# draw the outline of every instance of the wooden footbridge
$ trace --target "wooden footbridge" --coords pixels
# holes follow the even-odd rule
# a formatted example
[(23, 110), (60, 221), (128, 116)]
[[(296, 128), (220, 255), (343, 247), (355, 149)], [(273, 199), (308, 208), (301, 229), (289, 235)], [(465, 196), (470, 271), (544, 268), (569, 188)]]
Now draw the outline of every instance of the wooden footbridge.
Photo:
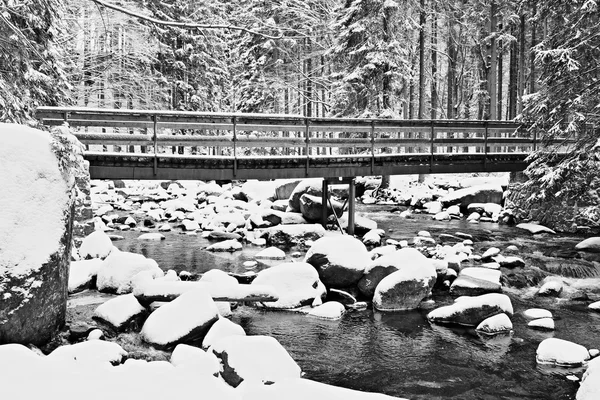
[(518, 123), (501, 121), (364, 119), (342, 118), (311, 118), (287, 115), (240, 114), (46, 107), (39, 107), (35, 116), (45, 125), (60, 125), (67, 123), (76, 130), (75, 136), (86, 146), (85, 158), (90, 162), (91, 179), (222, 180), (320, 177), (331, 178), (373, 175), (520, 171), (526, 167), (525, 157), (538, 145), (536, 137), (521, 129)]

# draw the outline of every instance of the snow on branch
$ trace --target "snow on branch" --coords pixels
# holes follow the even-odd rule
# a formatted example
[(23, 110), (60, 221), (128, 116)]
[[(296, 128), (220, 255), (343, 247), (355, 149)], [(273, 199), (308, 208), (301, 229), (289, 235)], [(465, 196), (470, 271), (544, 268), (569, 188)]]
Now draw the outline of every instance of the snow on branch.
[(202, 24), (183, 22), (166, 21), (157, 19), (144, 15), (138, 13), (104, 1), (102, 0), (89, 0), (97, 4), (112, 10), (159, 25), (177, 27), (185, 29), (223, 29), (236, 30), (248, 33), (270, 39), (281, 39), (281, 36), (273, 36), (242, 27), (233, 25), (206, 24)]

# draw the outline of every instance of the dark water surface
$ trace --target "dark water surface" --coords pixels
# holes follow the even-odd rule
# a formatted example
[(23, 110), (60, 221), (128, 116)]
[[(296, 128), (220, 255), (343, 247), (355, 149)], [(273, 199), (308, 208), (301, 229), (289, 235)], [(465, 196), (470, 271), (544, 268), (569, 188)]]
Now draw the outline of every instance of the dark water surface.
[[(269, 334), (279, 340), (301, 367), (307, 378), (344, 387), (416, 399), (574, 399), (578, 384), (565, 379), (568, 374), (581, 375), (581, 371), (537, 366), (534, 354), (539, 342), (550, 336), (573, 341), (589, 348), (600, 348), (600, 314), (588, 311), (585, 304), (576, 305), (555, 300), (531, 298), (525, 295), (525, 291), (511, 291), (510, 295), (515, 309), (513, 334), (493, 337), (481, 336), (471, 329), (455, 328), (430, 324), (426, 319), (427, 310), (382, 314), (371, 310), (346, 314), (340, 321), (325, 321), (290, 312), (263, 311), (243, 306), (234, 311), (233, 321), (243, 326), (249, 335)], [(392, 207), (364, 206), (359, 209), (361, 214), (375, 220), (394, 239), (409, 239), (420, 230), (428, 230), (434, 235), (460, 231), (474, 235), (476, 252), (494, 245), (502, 249), (512, 243), (522, 248), (522, 254), (537, 253), (550, 255), (559, 250), (572, 248), (581, 238), (565, 236), (535, 238), (524, 231), (495, 224), (468, 224), (464, 221), (436, 222), (423, 217), (405, 221), (387, 210)], [(182, 235), (176, 232), (167, 233), (167, 240), (160, 242), (137, 242), (138, 232), (123, 232), (126, 240), (115, 242), (119, 249), (142, 253), (157, 260), (161, 268), (202, 272), (214, 268), (243, 273), (242, 261), (250, 260), (262, 248), (245, 245), (244, 251), (231, 254), (212, 254), (202, 250), (211, 243), (199, 236)], [(531, 307), (542, 307), (551, 310), (555, 316), (556, 330), (547, 334), (527, 327), (521, 312)], [(453, 301), (448, 295), (435, 297), (436, 307)], [(263, 263), (258, 269), (269, 266)]]

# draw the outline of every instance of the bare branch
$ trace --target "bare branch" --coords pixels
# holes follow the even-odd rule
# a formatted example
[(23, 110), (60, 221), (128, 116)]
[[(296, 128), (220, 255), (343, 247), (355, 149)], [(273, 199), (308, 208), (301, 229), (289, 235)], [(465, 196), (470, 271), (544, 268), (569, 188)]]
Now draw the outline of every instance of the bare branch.
[(121, 13), (158, 25), (176, 27), (184, 29), (221, 29), (236, 30), (248, 33), (270, 39), (281, 39), (283, 36), (272, 36), (239, 26), (231, 25), (207, 24), (202, 24), (183, 22), (176, 22), (160, 20), (144, 15), (138, 13), (106, 2), (102, 0), (89, 0), (97, 4)]

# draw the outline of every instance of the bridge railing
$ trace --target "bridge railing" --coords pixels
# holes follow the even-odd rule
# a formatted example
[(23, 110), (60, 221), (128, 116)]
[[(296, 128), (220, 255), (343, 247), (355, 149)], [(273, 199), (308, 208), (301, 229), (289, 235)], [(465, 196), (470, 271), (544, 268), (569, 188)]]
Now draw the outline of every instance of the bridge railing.
[(36, 115), (45, 125), (60, 125), (67, 123), (75, 129), (77, 138), (87, 146), (90, 152), (120, 152), (134, 154), (188, 155), (238, 158), (267, 156), (304, 156), (308, 157), (361, 155), (373, 157), (398, 154), (434, 155), (454, 153), (474, 154), (479, 153), (529, 153), (537, 147), (537, 137), (522, 129), (518, 123), (507, 121), (423, 120), (336, 118), (310, 118), (294, 115), (241, 114), (79, 108), (39, 107)]

